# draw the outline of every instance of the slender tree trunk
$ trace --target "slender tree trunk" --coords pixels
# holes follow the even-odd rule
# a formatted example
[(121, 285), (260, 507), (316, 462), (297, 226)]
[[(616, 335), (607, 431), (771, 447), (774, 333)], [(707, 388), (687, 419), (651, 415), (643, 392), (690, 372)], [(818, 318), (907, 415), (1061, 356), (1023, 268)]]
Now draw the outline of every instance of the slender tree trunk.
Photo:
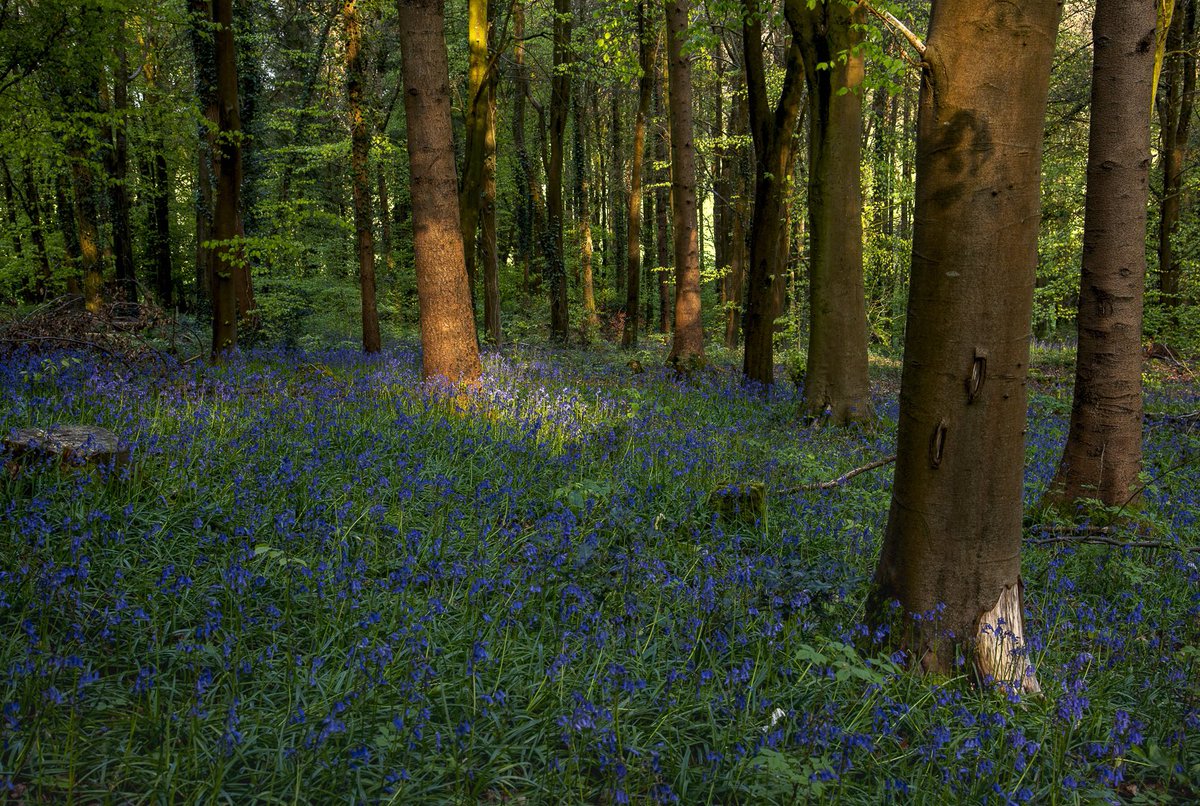
[(624, 127), (622, 115), (620, 86), (613, 86), (610, 107), (610, 133), (611, 153), (609, 164), (607, 229), (605, 247), (605, 265), (611, 272), (617, 300), (627, 297), (625, 287), (627, 275), (622, 269), (620, 257), (623, 246), (626, 242), (627, 220), (622, 214), (627, 188), (625, 173), (625, 158), (623, 141)]
[(585, 136), (586, 130), (586, 106), (583, 101), (584, 90), (576, 95), (574, 103), (575, 119), (574, 134), (575, 192), (580, 234), (580, 276), (586, 325), (594, 331), (600, 324), (597, 312), (594, 291), (593, 246), (590, 216), (590, 197), (591, 191), (590, 174), (586, 160)]
[(215, 149), (216, 195), (213, 222), (213, 238), (220, 244), (215, 250), (213, 284), (213, 327), (212, 360), (219, 361), (237, 345), (239, 320), (252, 316), (253, 302), (248, 269), (241, 240), (242, 228), (240, 216), (242, 175), (241, 156), (241, 130), (235, 45), (232, 24), (232, 0), (213, 0), (214, 45), (218, 115), (218, 137)]
[(704, 337), (701, 314), (699, 247), (698, 243), (695, 150), (693, 140), (693, 100), (690, 59), (683, 51), (683, 42), (687, 35), (689, 5), (683, 0), (666, 0), (671, 162), (675, 276), (676, 284), (674, 334), (668, 362), (682, 369), (705, 360)]
[(24, 170), (25, 206), (30, 222), (30, 232), (38, 267), (38, 275), (36, 281), (36, 291), (39, 299), (46, 299), (50, 294), (50, 290), (53, 284), (53, 272), (50, 265), (42, 217), (42, 204), (32, 161), (27, 159)]
[(810, 322), (803, 406), (805, 418), (841, 425), (872, 420), (868, 372), (868, 332), (863, 271), (862, 195), (860, 177), (864, 59), (861, 48), (865, 9), (830, 2), (810, 7), (802, 1), (794, 4), (809, 95), (809, 133), (808, 210), (810, 241)]
[(634, 124), (633, 152), (631, 161), (626, 252), (626, 302), (622, 346), (628, 349), (636, 346), (638, 338), (641, 266), (640, 242), (641, 238), (642, 179), (646, 127), (654, 85), (654, 68), (657, 52), (657, 36), (648, 28), (644, 2), (639, 2), (637, 9), (640, 70), (638, 102)]
[(1078, 313), (1078, 348), (1071, 422), (1064, 453), (1048, 497), (1059, 505), (1077, 504), (1084, 499), (1099, 499), (1105, 506), (1120, 507), (1130, 503), (1137, 493), (1142, 451), (1142, 305), (1146, 263), (1144, 246), (1150, 153), (1150, 115), (1154, 53), (1144, 43), (1153, 41), (1156, 21), (1156, 0), (1098, 0), (1093, 25), (1094, 55), (1082, 269)]
[(393, 276), (395, 269), (395, 255), (393, 245), (392, 225), (393, 221), (385, 166), (381, 164), (378, 171), (377, 182), (377, 191), (379, 199), (382, 247), (386, 270), (389, 278)]
[(484, 136), (484, 162), (483, 173), (480, 236), (484, 283), (484, 322), (487, 339), (492, 345), (499, 346), (503, 341), (500, 312), (499, 267), (497, 248), (496, 213), (496, 177), (497, 167), (496, 144), (496, 107), (497, 75), (494, 71), (489, 73), (487, 84), (486, 117)]
[[(748, 178), (752, 161), (745, 147), (739, 147), (735, 155), (727, 160), (727, 169), (731, 176), (728, 186), (732, 195), (728, 219), (731, 232), (729, 242), (729, 268), (724, 280), (726, 302), (724, 343), (726, 348), (732, 350), (737, 348), (742, 328), (742, 314), (746, 269), (749, 259), (747, 239), (747, 228), (750, 218)], [(745, 95), (741, 94), (734, 110), (730, 126), (731, 135), (745, 136), (748, 123), (749, 113)]]
[(24, 249), (19, 222), (14, 183), (6, 160), (0, 157), (0, 170), (3, 174), (3, 179), (6, 215), (10, 229), (11, 247), (13, 251), (13, 257), (24, 260)]
[(1196, 40), (1196, 0), (1178, 0), (1172, 19), (1167, 41), (1166, 68), (1163, 72), (1162, 87), (1157, 96), (1160, 125), (1160, 147), (1163, 170), (1163, 196), (1159, 227), (1159, 289), (1166, 304), (1173, 306), (1179, 303), (1182, 268), (1174, 253), (1174, 241), (1181, 217), (1184, 167), (1187, 160), (1189, 137), (1196, 80), (1196, 57), (1192, 49)]
[(215, 202), (215, 149), (211, 132), (218, 125), (217, 86), (216, 68), (212, 37), (209, 30), (212, 14), (209, 0), (189, 0), (189, 9), (192, 20), (190, 35), (194, 62), (195, 90), (200, 109), (205, 121), (197, 124), (196, 229), (195, 261), (197, 302), (212, 300), (215, 265), (215, 251), (207, 245), (213, 238), (213, 221)]
[(669, 123), (665, 109), (662, 58), (656, 66), (655, 111), (656, 127), (655, 148), (657, 167), (656, 174), (655, 207), (656, 254), (659, 313), (658, 331), (663, 334), (671, 333), (671, 292), (670, 283), (673, 272), (669, 245), (670, 241), (669, 221), (670, 217)]
[(128, 96), (128, 61), (124, 41), (124, 24), (119, 27), (116, 44), (118, 63), (114, 76), (111, 105), (115, 120), (112, 126), (111, 146), (106, 151), (106, 160), (109, 177), (109, 198), (112, 232), (112, 246), (118, 295), (122, 303), (136, 303), (138, 297), (133, 255), (128, 184), (128, 138), (127, 134)]
[(475, 310), (476, 287), (477, 237), (481, 216), (485, 144), (487, 123), (488, 75), (488, 0), (468, 0), (468, 30), (469, 56), (465, 130), (465, 144), (459, 202), (467, 276), (471, 292), (472, 310)]
[(512, 136), (516, 160), (517, 186), (527, 192), (517, 192), (516, 208), (517, 260), (522, 270), (522, 293), (529, 294), (532, 286), (531, 280), (533, 253), (532, 247), (535, 242), (534, 221), (535, 210), (539, 209), (540, 190), (532, 174), (532, 167), (526, 144), (526, 96), (528, 92), (528, 74), (524, 62), (524, 13), (522, 0), (513, 0), (511, 10), (514, 37), (512, 71), (511, 78), (514, 89), (512, 125)]
[(66, 280), (67, 293), (72, 297), (82, 298), (81, 275), (82, 255), (78, 233), (76, 226), (73, 200), (68, 192), (68, 174), (64, 173), (57, 174), (55, 187), (56, 195), (56, 208), (59, 226), (63, 237), (65, 262), (68, 268)]
[(369, 169), (370, 132), (364, 109), (365, 66), (362, 52), (361, 29), (356, 0), (346, 0), (343, 6), (343, 16), (346, 40), (346, 81), (349, 115), (351, 127), (351, 162), (352, 188), (361, 298), (362, 340), (364, 353), (375, 353), (382, 349), (376, 297), (375, 254), (372, 225), (373, 221)]
[(71, 171), (73, 182), (75, 229), (78, 240), (83, 299), (86, 310), (92, 313), (99, 313), (103, 305), (102, 293), (103, 273), (99, 226), (97, 212), (95, 178), (91, 163), (83, 147), (79, 145), (72, 155)]
[[(299, 110), (295, 124), (287, 133), (287, 144), (293, 145), (304, 136), (309, 126), (314, 100), (325, 66), (325, 53), (334, 24), (339, 15), (339, 5), (331, 5), (316, 43), (316, 50), (297, 106)], [(279, 199), (285, 203), (291, 201), (291, 184), (294, 173), (299, 166), (301, 158), (300, 153), (294, 153), (283, 160), (279, 189)], [(204, 6), (211, 0), (189, 0), (193, 9), (197, 4)]]
[(781, 249), (787, 229), (787, 200), (794, 145), (794, 135), (804, 94), (803, 65), (797, 37), (801, 23), (797, 16), (805, 0), (788, 0), (785, 10), (792, 33), (779, 100), (772, 111), (768, 105), (766, 75), (763, 58), (763, 33), (758, 0), (744, 0), (743, 42), (750, 124), (755, 153), (754, 201), (751, 222), (744, 325), (745, 346), (743, 372), (746, 379), (765, 385), (774, 383), (774, 348), (775, 318), (779, 315), (778, 296), (786, 265), (786, 251)]
[(398, 0), (399, 37), (402, 61), (411, 187), (414, 251), (420, 313), (424, 379), (442, 378), (454, 382), (476, 382), (481, 372), (466, 273), (459, 213), (451, 121), (448, 60), (444, 32), (443, 0)]
[[(151, 250), (154, 261), (154, 281), (155, 295), (160, 305), (169, 309), (174, 303), (173, 261), (170, 230), (170, 176), (161, 126), (151, 123), (150, 148), (148, 171), (151, 182)], [(161, 93), (158, 85), (159, 79), (158, 43), (152, 38), (148, 40), (147, 55), (143, 67), (146, 84), (146, 105), (152, 109), (157, 108), (161, 101)]]
[(942, 674), (952, 674), (959, 650), (970, 651), (979, 677), (1039, 690), (1024, 649), (1020, 562), (1027, 372), (1039, 219), (1041, 157), (1046, 98), (1061, 6), (1057, 0), (1019, 0), (998, 5), (990, 0), (934, 0), (923, 66), (917, 132), (916, 222), (892, 503), (868, 612), (874, 619), (888, 619), (890, 599), (899, 601), (894, 635), (904, 643), (915, 666)]
[(550, 157), (547, 175), (547, 216), (549, 229), (546, 238), (551, 314), (550, 336), (552, 341), (563, 344), (567, 343), (569, 324), (568, 295), (563, 234), (564, 222), (563, 185), (564, 141), (570, 97), (570, 75), (568, 69), (571, 32), (571, 11), (570, 0), (554, 0), (555, 16), (553, 28), (553, 60), (554, 70), (551, 83), (550, 126), (549, 134)]

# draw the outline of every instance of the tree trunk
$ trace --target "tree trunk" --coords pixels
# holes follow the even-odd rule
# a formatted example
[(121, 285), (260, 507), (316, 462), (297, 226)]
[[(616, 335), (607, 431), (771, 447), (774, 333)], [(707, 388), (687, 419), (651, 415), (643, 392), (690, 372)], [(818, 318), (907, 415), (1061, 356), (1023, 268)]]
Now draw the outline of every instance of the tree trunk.
[(372, 226), (373, 221), (369, 169), (370, 132), (364, 111), (363, 99), (365, 78), (362, 50), (361, 31), (356, 0), (346, 0), (343, 7), (346, 42), (346, 70), (348, 109), (351, 127), (351, 160), (352, 188), (361, 298), (362, 340), (364, 353), (375, 353), (382, 349), (376, 297), (375, 254)]
[(103, 302), (102, 297), (103, 271), (99, 227), (98, 223), (94, 172), (86, 151), (81, 145), (73, 149), (71, 167), (73, 183), (75, 229), (77, 233), (83, 296), (85, 309), (93, 314), (101, 312)]
[(402, 62), (411, 184), (413, 235), (423, 354), (423, 376), (426, 380), (440, 377), (453, 382), (476, 382), (481, 372), (467, 280), (458, 205), (450, 105), (448, 61), (444, 35), (444, 12), (442, 0), (398, 0), (399, 36)]
[(30, 221), (31, 239), (34, 245), (35, 256), (38, 264), (38, 276), (36, 280), (36, 288), (39, 298), (43, 300), (50, 296), (50, 290), (53, 284), (53, 272), (50, 265), (42, 219), (42, 204), (32, 161), (26, 160), (24, 172), (25, 200), (26, 211)]
[(212, 301), (215, 266), (215, 251), (207, 245), (213, 238), (215, 155), (212, 131), (218, 124), (216, 68), (212, 37), (209, 28), (212, 14), (209, 0), (189, 0), (189, 10), (192, 24), (189, 28), (194, 61), (195, 91), (200, 111), (206, 121), (197, 124), (197, 159), (195, 225), (196, 234), (195, 255), (196, 292), (197, 304), (205, 300)]
[(654, 77), (653, 71), (657, 52), (657, 36), (648, 29), (644, 2), (639, 2), (637, 9), (640, 71), (638, 103), (635, 117), (633, 151), (631, 162), (626, 251), (626, 301), (622, 345), (625, 349), (635, 347), (638, 339), (641, 267), (641, 249), (642, 172), (647, 118), (652, 97)]
[(66, 287), (69, 296), (82, 298), (82, 290), (80, 279), (82, 257), (78, 233), (76, 227), (73, 201), (68, 194), (68, 178), (66, 173), (59, 173), (56, 178), (55, 193), (56, 208), (59, 226), (63, 237), (64, 247), (64, 261), (67, 265)]
[(792, 33), (780, 95), (773, 112), (768, 105), (766, 76), (763, 58), (763, 33), (758, 0), (744, 0), (743, 42), (750, 124), (755, 153), (754, 200), (749, 237), (749, 256), (744, 323), (745, 346), (743, 370), (745, 379), (766, 385), (774, 382), (773, 344), (776, 318), (779, 313), (777, 284), (781, 282), (786, 268), (786, 251), (780, 248), (787, 233), (787, 202), (796, 126), (804, 94), (803, 65), (798, 39), (801, 22), (797, 15), (806, 5), (804, 0), (789, 0), (784, 8)]
[(626, 220), (622, 213), (627, 186), (625, 178), (625, 157), (623, 149), (624, 124), (621, 117), (620, 86), (613, 86), (611, 95), (609, 132), (611, 147), (609, 166), (607, 227), (605, 242), (605, 265), (611, 272), (616, 296), (618, 300), (626, 297), (625, 284), (627, 277), (621, 266), (620, 253), (626, 241)]
[[(751, 160), (744, 146), (739, 146), (734, 154), (726, 156), (724, 170), (730, 175), (727, 184), (731, 196), (728, 214), (730, 233), (728, 252), (729, 267), (724, 279), (726, 305), (724, 342), (726, 349), (733, 350), (737, 348), (742, 327), (742, 313), (746, 268), (748, 262), (747, 227), (750, 218), (748, 184)], [(739, 137), (745, 135), (749, 114), (745, 94), (740, 94), (730, 122), (730, 135)]]
[(219, 245), (215, 248), (214, 271), (212, 280), (213, 312), (212, 360), (219, 361), (237, 345), (239, 321), (252, 315), (253, 301), (242, 239), (242, 228), (240, 215), (242, 174), (241, 157), (241, 130), (235, 45), (232, 24), (232, 0), (213, 0), (214, 46), (218, 116), (218, 135), (215, 150), (216, 193), (213, 221), (213, 238)]
[(582, 91), (576, 94), (574, 103), (575, 119), (574, 134), (575, 190), (580, 239), (580, 281), (587, 327), (595, 331), (599, 326), (594, 291), (593, 246), (590, 215), (590, 196), (591, 192), (590, 173), (586, 160), (585, 135), (587, 130), (585, 106)]
[(864, 60), (861, 48), (865, 9), (834, 2), (809, 6), (804, 2), (793, 2), (809, 95), (809, 134), (808, 211), (810, 239), (810, 327), (802, 411), (807, 419), (838, 426), (873, 419), (868, 378), (868, 332), (863, 271), (862, 199), (860, 173)]
[(465, 129), (465, 142), (459, 201), (465, 261), (473, 312), (475, 312), (477, 243), (482, 203), (485, 141), (487, 124), (488, 72), (488, 0), (468, 0), (468, 31), (469, 55)]
[(514, 88), (512, 128), (514, 151), (517, 160), (516, 185), (527, 192), (518, 191), (516, 205), (517, 260), (522, 268), (522, 293), (529, 294), (532, 287), (533, 246), (536, 235), (534, 224), (536, 211), (540, 209), (540, 189), (534, 175), (525, 139), (526, 117), (526, 98), (529, 80), (524, 61), (524, 16), (522, 0), (513, 0), (511, 11), (513, 22), (513, 46), (512, 81)]
[(564, 345), (568, 341), (569, 318), (567, 280), (565, 268), (563, 230), (564, 226), (563, 177), (564, 140), (570, 97), (570, 76), (568, 65), (571, 31), (571, 0), (554, 0), (555, 15), (553, 29), (553, 75), (551, 81), (550, 127), (549, 132), (550, 157), (547, 175), (547, 205), (548, 233), (545, 239), (551, 310), (550, 340)]
[(917, 178), (911, 290), (902, 379), (896, 465), (891, 509), (867, 612), (873, 619), (887, 619), (891, 599), (899, 602), (894, 636), (903, 642), (915, 666), (941, 674), (953, 674), (958, 650), (971, 652), (977, 675), (1037, 691), (1037, 683), (1024, 653), (1020, 564), (1027, 372), (1039, 219), (1040, 171), (1046, 98), (1061, 4), (1055, 0), (1020, 0), (999, 5), (988, 0), (934, 0), (923, 67), (917, 128)]
[(655, 201), (656, 256), (658, 285), (659, 315), (658, 329), (661, 334), (669, 334), (671, 325), (671, 304), (670, 281), (672, 270), (669, 245), (670, 178), (668, 125), (664, 118), (662, 62), (656, 69), (656, 84), (655, 101), (657, 126), (656, 147), (656, 160), (658, 164)]
[(395, 255), (393, 245), (392, 225), (393, 221), (387, 183), (385, 166), (381, 164), (379, 168), (377, 179), (377, 192), (379, 196), (382, 249), (388, 278), (393, 278), (395, 267)]
[(118, 64), (114, 74), (111, 105), (114, 119), (111, 140), (106, 144), (107, 170), (109, 177), (109, 198), (112, 233), (112, 246), (118, 297), (122, 303), (136, 303), (138, 297), (133, 255), (128, 184), (128, 138), (127, 134), (128, 96), (128, 61), (124, 44), (124, 27), (122, 23), (117, 35)]
[(491, 70), (487, 82), (486, 116), (484, 136), (484, 157), (480, 236), (484, 283), (484, 323), (487, 339), (493, 346), (499, 346), (503, 341), (500, 312), (499, 267), (497, 248), (496, 209), (496, 179), (497, 167), (496, 144), (496, 108), (497, 74)]
[(668, 362), (679, 368), (687, 368), (705, 360), (704, 337), (701, 314), (700, 279), (696, 188), (695, 150), (693, 140), (693, 106), (690, 58), (682, 50), (687, 34), (689, 5), (683, 0), (666, 0), (671, 168), (671, 181), (674, 240), (674, 258), (676, 285), (674, 334)]
[[(166, 155), (166, 148), (160, 126), (151, 126), (148, 173), (150, 177), (152, 210), (150, 215), (151, 249), (154, 261), (154, 281), (155, 295), (159, 304), (168, 310), (174, 303), (173, 261), (170, 231), (170, 176)], [(159, 89), (159, 65), (158, 56), (160, 45), (151, 37), (148, 41), (147, 54), (143, 67), (146, 84), (146, 105), (151, 108), (157, 107), (161, 100), (161, 93)]]
[(1167, 66), (1163, 73), (1163, 86), (1157, 97), (1161, 141), (1160, 146), (1163, 171), (1163, 195), (1159, 229), (1159, 289), (1166, 304), (1174, 306), (1180, 302), (1180, 287), (1182, 268), (1174, 253), (1174, 240), (1181, 218), (1184, 168), (1186, 162), (1196, 78), (1196, 57), (1191, 49), (1196, 39), (1196, 0), (1178, 0), (1172, 20), (1167, 42)]
[(1078, 349), (1071, 421), (1063, 456), (1048, 497), (1059, 505), (1077, 504), (1086, 499), (1099, 499), (1105, 506), (1118, 507), (1129, 504), (1137, 492), (1141, 466), (1143, 409), (1141, 377), (1142, 305), (1146, 264), (1144, 247), (1150, 153), (1150, 119), (1154, 54), (1144, 43), (1153, 41), (1156, 21), (1156, 0), (1098, 0), (1093, 25), (1094, 57), (1082, 268), (1078, 313)]

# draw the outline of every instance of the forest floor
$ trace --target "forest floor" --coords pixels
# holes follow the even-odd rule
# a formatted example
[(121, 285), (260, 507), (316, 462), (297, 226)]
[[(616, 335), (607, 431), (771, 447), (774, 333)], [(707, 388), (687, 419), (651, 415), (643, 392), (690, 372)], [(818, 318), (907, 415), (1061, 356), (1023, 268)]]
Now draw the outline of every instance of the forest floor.
[(1045, 694), (1032, 699), (972, 684), (967, 672), (944, 680), (912, 676), (862, 624), (862, 604), (886, 520), (892, 469), (867, 471), (833, 490), (798, 490), (893, 453), (899, 366), (893, 358), (874, 361), (876, 426), (837, 431), (799, 428), (797, 388), (785, 379), (764, 395), (745, 389), (728, 367), (681, 377), (661, 367), (661, 345), (649, 344), (635, 373), (617, 350), (551, 351), (520, 345), (489, 354), (479, 394), (457, 397), (421, 388), (416, 348), (399, 346), (369, 359), (353, 351), (250, 351), (219, 367), (142, 356), (135, 360), (42, 344), (0, 356), (0, 437), (19, 427), (85, 423), (113, 429), (132, 449), (127, 465), (89, 470), (10, 461), (0, 481), (0, 799), (23, 802), (765, 803), (1168, 803), (1200, 799), (1200, 553), (1200, 385), (1185, 365), (1147, 363), (1145, 504), (1135, 512), (1094, 511), (1094, 526), (1122, 515), (1103, 539), (1158, 543), (1153, 549), (1081, 543), (1039, 513), (1038, 501), (1057, 463), (1070, 404), (1070, 362), (1062, 350), (1035, 350), (1027, 450), (1024, 580), (1030, 652)]

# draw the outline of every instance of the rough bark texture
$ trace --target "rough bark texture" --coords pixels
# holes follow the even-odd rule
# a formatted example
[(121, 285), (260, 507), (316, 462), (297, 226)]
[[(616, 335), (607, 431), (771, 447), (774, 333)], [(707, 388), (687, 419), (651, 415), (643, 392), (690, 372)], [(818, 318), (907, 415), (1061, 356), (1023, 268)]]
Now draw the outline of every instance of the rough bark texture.
[(44, 299), (49, 296), (53, 281), (53, 272), (50, 266), (42, 217), (42, 204), (37, 181), (31, 161), (26, 161), (24, 176), (26, 209), (30, 222), (31, 237), (39, 269), (36, 286), (39, 298)]
[(631, 161), (626, 250), (626, 300), (622, 342), (622, 347), (631, 348), (637, 345), (640, 315), (639, 306), (641, 270), (641, 253), (640, 249), (642, 194), (642, 174), (647, 118), (652, 97), (654, 80), (653, 69), (657, 52), (657, 40), (647, 24), (644, 2), (638, 2), (639, 65), (641, 70), (637, 110), (635, 116), (633, 150)]
[(834, 2), (809, 7), (806, 2), (793, 2), (809, 95), (809, 131), (808, 214), (810, 237), (810, 326), (802, 412), (810, 420), (836, 425), (869, 421), (873, 415), (870, 401), (868, 371), (868, 332), (863, 271), (862, 195), (860, 175), (864, 62), (861, 46), (865, 10)]
[(912, 277), (901, 389), (897, 460), (890, 513), (868, 613), (886, 619), (889, 600), (897, 600), (904, 614), (901, 639), (919, 668), (951, 674), (958, 650), (968, 651), (982, 639), (993, 640), (999, 614), (1008, 616), (1001, 628), (1006, 650), (974, 653), (979, 676), (1005, 680), (1035, 691), (1037, 683), (1018, 652), (1023, 644), (1020, 601), (1020, 560), (1027, 372), (1039, 218), (1042, 134), (1051, 62), (1061, 7), (1057, 0), (1028, 0), (999, 4), (986, 0), (934, 0), (924, 61), (917, 130), (917, 175)]
[(346, 66), (348, 109), (351, 128), (351, 161), (352, 189), (361, 297), (362, 341), (364, 353), (374, 353), (382, 349), (376, 297), (375, 253), (372, 226), (373, 222), (369, 168), (370, 133), (364, 109), (365, 70), (362, 53), (361, 28), (356, 0), (347, 0), (343, 7), (346, 42)]
[(676, 284), (674, 334), (668, 362), (681, 367), (704, 362), (704, 337), (701, 314), (700, 279), (697, 213), (695, 151), (693, 140), (693, 110), (690, 59), (683, 52), (683, 41), (687, 34), (689, 5), (683, 0), (666, 0), (671, 169), (675, 272)]
[(744, 0), (743, 45), (751, 132), (755, 151), (754, 201), (749, 236), (749, 263), (747, 269), (745, 314), (743, 323), (745, 342), (743, 372), (746, 379), (766, 385), (774, 382), (773, 345), (780, 287), (786, 264), (787, 249), (780, 249), (787, 236), (787, 202), (794, 145), (794, 135), (804, 94), (804, 70), (796, 33), (800, 23), (795, 14), (806, 5), (805, 0), (789, 0), (785, 8), (792, 34), (780, 96), (773, 110), (769, 107), (762, 43), (763, 33), (758, 0)]
[(94, 172), (86, 153), (81, 147), (72, 152), (71, 172), (73, 181), (75, 229), (78, 240), (83, 299), (86, 310), (98, 314), (103, 304), (102, 294), (103, 274), (99, 228), (97, 215), (96, 192)]
[(1181, 218), (1184, 168), (1186, 162), (1196, 80), (1196, 58), (1192, 50), (1196, 37), (1196, 0), (1179, 0), (1174, 11), (1167, 41), (1166, 67), (1163, 73), (1163, 83), (1157, 97), (1160, 126), (1160, 144), (1163, 173), (1163, 196), (1159, 227), (1159, 286), (1165, 303), (1173, 306), (1179, 303), (1182, 268), (1174, 253), (1174, 239)]
[(570, 98), (570, 75), (568, 66), (571, 31), (571, 11), (570, 0), (555, 0), (554, 40), (553, 55), (554, 72), (551, 83), (550, 126), (549, 136), (550, 155), (547, 173), (547, 217), (548, 231), (545, 240), (546, 244), (551, 313), (550, 320), (550, 336), (552, 341), (564, 343), (568, 340), (569, 320), (567, 279), (565, 270), (563, 229), (564, 225), (563, 182), (564, 141)]
[(460, 225), (450, 111), (448, 62), (444, 36), (443, 0), (398, 0), (398, 12), (410, 170), (414, 256), (419, 299), (424, 379), (439, 377), (455, 382), (475, 382), (481, 371), (469, 296)]
[(215, 249), (214, 272), (212, 281), (213, 321), (212, 357), (215, 362), (237, 345), (239, 320), (253, 309), (252, 295), (248, 294), (249, 272), (241, 244), (240, 197), (242, 180), (240, 119), (235, 45), (232, 24), (232, 0), (213, 0), (214, 46), (218, 116), (218, 133), (215, 151), (216, 195), (213, 219), (213, 238), (221, 244)]
[(1098, 0), (1093, 25), (1094, 56), (1082, 267), (1078, 314), (1078, 349), (1071, 421), (1066, 444), (1049, 499), (1064, 506), (1095, 498), (1109, 507), (1128, 504), (1137, 488), (1142, 449), (1141, 329), (1144, 281), (1146, 265), (1144, 245), (1150, 154), (1150, 114), (1157, 0)]

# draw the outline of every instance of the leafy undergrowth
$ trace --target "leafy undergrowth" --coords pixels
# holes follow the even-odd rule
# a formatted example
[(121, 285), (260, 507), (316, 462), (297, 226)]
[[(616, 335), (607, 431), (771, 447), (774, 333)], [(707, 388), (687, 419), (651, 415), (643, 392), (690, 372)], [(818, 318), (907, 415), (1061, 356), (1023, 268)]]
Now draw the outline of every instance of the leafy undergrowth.
[[(861, 607), (886, 517), (891, 470), (870, 471), (835, 491), (771, 493), (834, 476), (894, 451), (895, 367), (881, 369), (877, 429), (818, 432), (797, 427), (799, 401), (790, 382), (758, 397), (720, 368), (680, 380), (647, 356), (645, 373), (632, 373), (621, 355), (552, 353), (523, 348), (489, 356), (483, 391), (472, 399), (422, 390), (412, 349), (366, 359), (355, 353), (250, 353), (225, 366), (147, 372), (82, 354), (15, 354), (0, 362), (0, 435), (16, 427), (85, 422), (112, 428), (132, 445), (132, 462), (111, 472), (17, 467), (0, 479), (0, 783), (17, 802), (564, 802), (864, 803), (1167, 802), (1200, 798), (1200, 571), (1188, 546), (1200, 544), (1195, 386), (1166, 382), (1148, 392), (1146, 503), (1137, 524), (1181, 550), (1033, 544), (1043, 533), (1031, 527), (1024, 558), (1031, 650), (1046, 697), (1031, 700), (971, 686), (966, 676), (937, 680), (912, 676), (883, 654), (865, 658)], [(1041, 384), (1032, 398), (1026, 504), (1032, 509), (1058, 458), (1069, 399), (1061, 384)], [(712, 491), (751, 480), (767, 490), (766, 503), (714, 510)]]

